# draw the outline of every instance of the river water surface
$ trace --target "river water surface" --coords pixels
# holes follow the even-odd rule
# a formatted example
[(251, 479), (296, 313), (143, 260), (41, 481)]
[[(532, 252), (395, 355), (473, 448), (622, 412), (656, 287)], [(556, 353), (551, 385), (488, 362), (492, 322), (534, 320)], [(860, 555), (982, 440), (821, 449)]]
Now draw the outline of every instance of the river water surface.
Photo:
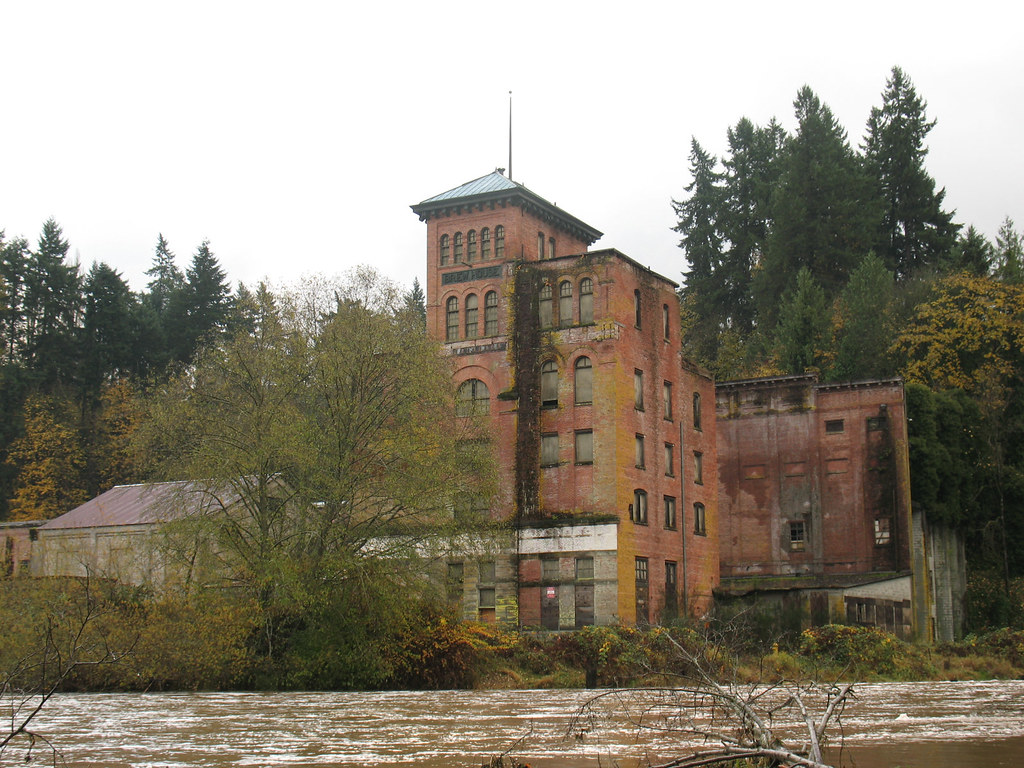
[[(250, 766), (405, 766), (420, 768), (474, 768), (506, 750), (535, 768), (611, 766), (640, 766), (688, 753), (697, 744), (676, 734), (638, 730), (612, 712), (593, 724), (573, 723), (573, 714), (595, 692), (575, 691), (477, 691), (337, 693), (62, 694), (52, 699), (34, 723), (35, 729), (55, 744), (69, 766), (159, 768)], [(947, 765), (968, 768), (1024, 765), (1024, 682), (862, 683), (831, 738), (834, 745), (842, 735), (843, 750), (831, 752), (832, 763), (863, 768), (936, 768)]]

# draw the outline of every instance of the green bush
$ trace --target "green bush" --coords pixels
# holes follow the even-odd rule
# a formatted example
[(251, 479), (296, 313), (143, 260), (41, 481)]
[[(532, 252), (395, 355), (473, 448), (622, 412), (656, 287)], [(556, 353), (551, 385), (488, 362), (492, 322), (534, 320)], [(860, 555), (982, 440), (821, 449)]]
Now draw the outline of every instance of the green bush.
[(873, 673), (885, 675), (896, 673), (904, 647), (902, 641), (878, 628), (831, 624), (825, 626), (806, 629), (801, 633), (799, 651), (803, 655), (815, 660), (846, 668), (858, 677), (866, 677)]

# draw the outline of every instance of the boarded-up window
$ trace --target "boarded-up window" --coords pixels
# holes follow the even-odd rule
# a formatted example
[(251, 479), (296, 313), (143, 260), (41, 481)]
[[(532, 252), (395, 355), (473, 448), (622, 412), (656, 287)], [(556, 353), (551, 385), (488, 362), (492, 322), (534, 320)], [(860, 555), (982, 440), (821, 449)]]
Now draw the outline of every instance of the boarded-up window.
[(801, 461), (797, 462), (786, 462), (784, 465), (784, 474), (789, 477), (804, 476), (806, 473), (806, 462)]
[(575, 464), (592, 464), (594, 459), (593, 444), (593, 434), (591, 430), (583, 430), (575, 432)]
[(637, 368), (634, 372), (634, 403), (637, 410), (644, 410), (644, 375), (642, 371)]
[(840, 419), (834, 420), (826, 420), (825, 427), (826, 434), (836, 434), (844, 432), (844, 420)]
[(635, 437), (635, 466), (641, 469), (645, 467), (645, 440), (644, 435), (638, 433)]
[(743, 465), (743, 479), (747, 480), (764, 479), (766, 476), (766, 465), (762, 464)]
[(845, 458), (835, 458), (826, 460), (826, 474), (837, 474), (846, 473), (849, 468), (849, 459), (844, 457)]
[(576, 360), (574, 368), (574, 395), (576, 404), (590, 404), (593, 400), (593, 369), (591, 361), (588, 357), (583, 356)]
[(550, 434), (542, 435), (541, 440), (541, 466), (548, 467), (557, 466), (559, 459), (559, 448), (558, 435), (557, 434)]

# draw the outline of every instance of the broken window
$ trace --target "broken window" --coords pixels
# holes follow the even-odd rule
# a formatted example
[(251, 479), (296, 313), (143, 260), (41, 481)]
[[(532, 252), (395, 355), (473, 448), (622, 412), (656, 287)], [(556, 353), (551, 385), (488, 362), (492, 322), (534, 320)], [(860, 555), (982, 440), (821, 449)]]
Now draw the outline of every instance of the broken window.
[(874, 538), (876, 546), (881, 546), (888, 545), (891, 540), (891, 518), (884, 517), (874, 519)]
[(541, 403), (542, 407), (556, 407), (558, 403), (558, 373), (557, 364), (553, 361), (547, 361), (541, 365)]
[(647, 492), (641, 489), (634, 490), (634, 502), (630, 509), (631, 514), (630, 516), (632, 521), (638, 524), (647, 525)]
[(806, 529), (804, 521), (794, 521), (789, 523), (789, 547), (791, 551), (804, 551), (806, 543)]

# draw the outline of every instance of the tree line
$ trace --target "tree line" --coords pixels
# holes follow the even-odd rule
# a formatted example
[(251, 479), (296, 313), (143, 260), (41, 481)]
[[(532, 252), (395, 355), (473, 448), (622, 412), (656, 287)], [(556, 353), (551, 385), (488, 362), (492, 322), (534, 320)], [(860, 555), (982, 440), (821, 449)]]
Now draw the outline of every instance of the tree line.
[(197, 247), (184, 273), (175, 262), (175, 256), (163, 234), (158, 236), (146, 291), (134, 293), (117, 269), (98, 261), (86, 271), (69, 259), (69, 245), (58, 223), (53, 218), (44, 223), (35, 248), (23, 237), (9, 238), (0, 230), (0, 393), (0, 519), (47, 519), (65, 511), (115, 484), (138, 480), (142, 472), (130, 455), (129, 440), (134, 423), (135, 393), (188, 362), (203, 345), (228, 331), (237, 318), (235, 314), (247, 292), (242, 286), (233, 294), (224, 272), (206, 240)]
[(861, 146), (855, 148), (829, 108), (810, 87), (800, 88), (794, 102), (796, 130), (790, 134), (774, 119), (760, 127), (745, 117), (727, 129), (727, 151), (720, 160), (691, 139), (690, 182), (673, 205), (687, 265), (681, 290), (685, 350), (722, 379), (817, 372), (825, 382), (901, 376), (908, 382), (913, 498), (933, 518), (959, 526), (966, 536), (972, 566), (997, 568), (1005, 578), (1024, 573), (1024, 337), (1024, 243), (1011, 218), (1007, 215), (993, 244), (973, 226), (963, 227), (945, 204), (945, 194), (926, 169), (927, 137), (936, 124), (908, 74), (894, 67), (881, 94), (881, 105), (870, 109)]

